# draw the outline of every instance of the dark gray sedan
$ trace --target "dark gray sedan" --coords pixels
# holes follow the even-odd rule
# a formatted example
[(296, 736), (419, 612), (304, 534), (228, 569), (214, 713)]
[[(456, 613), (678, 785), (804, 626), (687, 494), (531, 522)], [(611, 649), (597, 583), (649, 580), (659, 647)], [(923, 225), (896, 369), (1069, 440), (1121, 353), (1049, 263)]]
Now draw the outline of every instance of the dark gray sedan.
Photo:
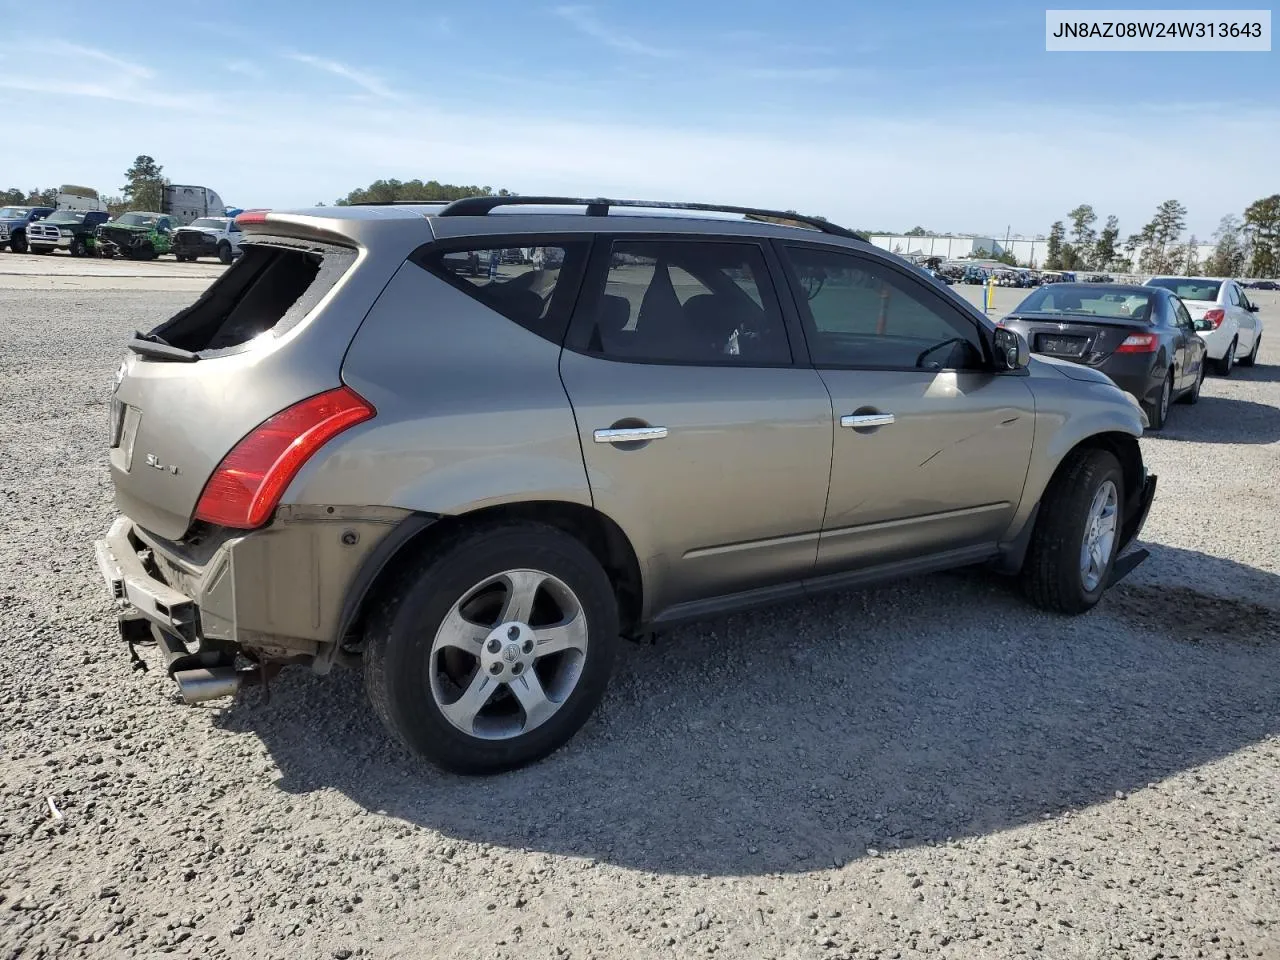
[(1147, 412), (1151, 431), (1162, 428), (1174, 399), (1193, 404), (1198, 400), (1206, 367), (1206, 346), (1181, 299), (1168, 290), (1146, 286), (1087, 283), (1062, 283), (1038, 288), (999, 323), (1024, 335), (1034, 353), (1095, 367), (1110, 377), (1119, 387), (1137, 397)]

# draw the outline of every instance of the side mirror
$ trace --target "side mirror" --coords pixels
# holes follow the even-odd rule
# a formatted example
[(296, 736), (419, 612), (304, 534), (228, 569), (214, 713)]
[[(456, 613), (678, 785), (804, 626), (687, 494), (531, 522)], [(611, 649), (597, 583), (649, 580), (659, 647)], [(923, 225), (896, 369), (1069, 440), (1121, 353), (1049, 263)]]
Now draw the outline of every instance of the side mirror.
[(1030, 352), (1028, 342), (1022, 334), (1016, 331), (997, 326), (993, 336), (993, 345), (996, 363), (999, 368), (1005, 370), (1016, 370), (1026, 368), (1030, 361)]
[(1250, 303), (1247, 308), (1249, 312), (1255, 313), (1259, 311), (1259, 305), (1252, 303)]

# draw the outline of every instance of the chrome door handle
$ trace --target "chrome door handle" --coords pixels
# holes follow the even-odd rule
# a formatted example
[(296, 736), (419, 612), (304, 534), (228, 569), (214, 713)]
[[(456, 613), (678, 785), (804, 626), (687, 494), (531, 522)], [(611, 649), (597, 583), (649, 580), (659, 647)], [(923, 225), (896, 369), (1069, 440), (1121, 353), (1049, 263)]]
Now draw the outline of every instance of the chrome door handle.
[(649, 441), (667, 437), (668, 431), (666, 427), (660, 426), (647, 426), (641, 427), (595, 429), (593, 433), (593, 440), (598, 443), (628, 443)]
[(840, 426), (850, 428), (861, 428), (885, 426), (894, 424), (895, 416), (890, 413), (878, 413), (874, 414), (857, 414), (841, 416)]

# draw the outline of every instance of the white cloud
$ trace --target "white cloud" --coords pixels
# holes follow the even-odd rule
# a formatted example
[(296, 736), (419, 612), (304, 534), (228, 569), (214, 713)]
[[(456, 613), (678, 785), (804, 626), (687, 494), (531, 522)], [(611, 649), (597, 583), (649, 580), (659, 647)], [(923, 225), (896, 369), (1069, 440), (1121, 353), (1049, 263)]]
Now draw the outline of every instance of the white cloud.
[[(1035, 234), (1083, 200), (1104, 216), (1118, 214), (1123, 236), (1138, 230), (1160, 202), (1175, 196), (1189, 207), (1188, 230), (1207, 237), (1224, 213), (1238, 213), (1256, 198), (1275, 192), (1270, 159), (1280, 151), (1280, 112), (1272, 107), (1213, 111), (1196, 104), (1067, 109), (1017, 103), (989, 104), (992, 115), (1020, 118), (1003, 128), (921, 105), (894, 117), (879, 106), (815, 104), (812, 109), (753, 111), (731, 120), (722, 109), (658, 121), (629, 111), (623, 102), (591, 115), (585, 101), (566, 93), (551, 110), (522, 111), (511, 98), (472, 97), (464, 106), (388, 98), (355, 83), (371, 95), (366, 101), (318, 99), (305, 87), (274, 86), (244, 98), (198, 101), (200, 94), (158, 84), (117, 87), (100, 82), (34, 83), (9, 77), (5, 119), (31, 140), (75, 130), (94, 150), (41, 156), (17, 150), (6, 161), (6, 174), (13, 182), (114, 184), (137, 152), (151, 152), (175, 181), (207, 184), (236, 205), (287, 207), (331, 200), (381, 177), (420, 178), (506, 187), (528, 194), (610, 195), (794, 208), (858, 228), (903, 229), (918, 223), (935, 230)], [(1251, 149), (1235, 151), (1158, 151), (1152, 163), (1151, 129), (1185, 129), (1193, 125), (1204, 142), (1248, 142)], [(254, 148), (229, 154), (207, 150), (209, 142), (237, 142)], [(1104, 130), (1107, 137), (1063, 136), (1064, 131)]]
[(180, 94), (154, 82), (156, 73), (147, 66), (122, 59), (100, 49), (60, 40), (51, 40), (40, 44), (41, 53), (78, 62), (91, 61), (93, 65), (90, 69), (52, 74), (42, 72), (12, 71), (0, 74), (0, 88), (34, 94), (76, 99), (105, 100), (161, 109), (211, 107), (210, 97), (202, 93)]
[(779, 81), (820, 82), (832, 82), (848, 78), (851, 72), (847, 68), (835, 67), (799, 67), (793, 68), (777, 67), (751, 68), (744, 71), (744, 75), (752, 79)]
[(616, 31), (599, 21), (590, 7), (579, 5), (557, 6), (554, 11), (556, 15), (564, 19), (580, 32), (589, 37), (617, 50), (648, 57), (668, 59), (678, 56), (676, 51), (651, 45), (629, 35)]
[(95, 61), (98, 65), (109, 68), (126, 76), (138, 79), (148, 79), (154, 76), (154, 71), (146, 66), (121, 59), (99, 49), (59, 40), (41, 41), (40, 48), (41, 55), (48, 54), (56, 57), (61, 56)]
[(229, 71), (253, 80), (262, 80), (266, 78), (266, 73), (264, 69), (256, 64), (243, 60), (229, 61), (224, 65), (225, 69)]
[(304, 64), (347, 80), (371, 94), (382, 99), (389, 100), (397, 99), (398, 95), (379, 78), (374, 75), (340, 62), (308, 54), (290, 53), (288, 59)]

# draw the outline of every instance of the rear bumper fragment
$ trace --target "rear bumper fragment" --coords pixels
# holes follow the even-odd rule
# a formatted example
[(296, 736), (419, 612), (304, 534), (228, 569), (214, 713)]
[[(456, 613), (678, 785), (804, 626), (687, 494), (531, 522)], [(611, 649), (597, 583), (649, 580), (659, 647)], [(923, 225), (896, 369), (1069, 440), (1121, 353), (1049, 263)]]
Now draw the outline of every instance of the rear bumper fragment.
[(103, 579), (119, 610), (121, 637), (130, 644), (155, 642), (188, 701), (231, 694), (247, 677), (233, 669), (239, 656), (264, 668), (290, 663), (308, 663), (315, 672), (327, 672), (350, 617), (344, 605), (365, 562), (394, 529), (418, 529), (408, 523), (409, 511), (392, 508), (284, 505), (269, 526), (256, 531), (217, 531), (184, 544), (163, 540), (141, 529), (126, 515), (114, 520), (105, 537), (95, 543), (95, 554)]
[(1153, 502), (1157, 486), (1157, 475), (1145, 473), (1143, 484), (1136, 498), (1137, 511), (1132, 511), (1130, 516), (1126, 518), (1122, 530), (1122, 537), (1118, 552), (1123, 550), (1139, 536), (1145, 524)]

